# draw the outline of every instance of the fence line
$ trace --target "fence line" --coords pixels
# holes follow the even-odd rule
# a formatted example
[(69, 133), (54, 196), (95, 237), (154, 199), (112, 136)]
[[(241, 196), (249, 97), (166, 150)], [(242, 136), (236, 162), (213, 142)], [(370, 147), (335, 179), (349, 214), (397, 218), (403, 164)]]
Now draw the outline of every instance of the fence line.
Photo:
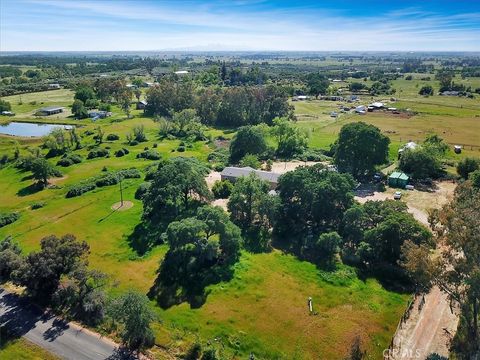
[(383, 358), (385, 360), (392, 360), (396, 359), (392, 356), (395, 345), (394, 343), (397, 336), (399, 332), (402, 328), (402, 326), (409, 318), (414, 305), (419, 294), (415, 293), (410, 300), (409, 299), (408, 305), (403, 314), (397, 325), (396, 329), (393, 336), (392, 337), (389, 347), (384, 351)]

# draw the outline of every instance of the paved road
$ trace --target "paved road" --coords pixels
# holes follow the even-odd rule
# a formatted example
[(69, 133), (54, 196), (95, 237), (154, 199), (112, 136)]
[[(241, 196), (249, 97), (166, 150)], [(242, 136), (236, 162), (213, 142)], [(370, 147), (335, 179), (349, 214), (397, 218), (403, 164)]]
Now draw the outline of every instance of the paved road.
[(25, 337), (26, 339), (39, 346), (64, 359), (81, 360), (128, 359), (130, 356), (124, 353), (112, 342), (107, 339), (103, 339), (99, 335), (47, 313), (43, 313), (40, 309), (23, 299), (0, 288), (0, 326), (5, 327), (14, 334)]

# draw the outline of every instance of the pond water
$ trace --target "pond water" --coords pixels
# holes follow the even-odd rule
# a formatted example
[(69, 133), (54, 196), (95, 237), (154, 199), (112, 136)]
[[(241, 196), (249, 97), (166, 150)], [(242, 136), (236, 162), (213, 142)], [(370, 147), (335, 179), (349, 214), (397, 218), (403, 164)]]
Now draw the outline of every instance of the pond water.
[(9, 135), (27, 137), (39, 137), (47, 135), (55, 128), (71, 129), (73, 126), (58, 124), (31, 123), (24, 122), (11, 122), (4, 125), (0, 125), (0, 134), (4, 134)]

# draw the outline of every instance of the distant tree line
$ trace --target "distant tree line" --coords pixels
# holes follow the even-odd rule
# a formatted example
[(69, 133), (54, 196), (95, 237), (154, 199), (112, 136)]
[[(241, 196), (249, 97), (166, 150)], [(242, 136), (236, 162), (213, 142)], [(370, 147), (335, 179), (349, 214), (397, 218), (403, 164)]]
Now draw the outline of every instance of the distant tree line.
[(193, 107), (202, 124), (222, 126), (238, 126), (263, 123), (271, 125), (274, 118), (279, 117), (293, 118), (293, 109), (287, 102), (288, 94), (277, 86), (253, 87), (237, 87), (196, 89), (193, 83), (189, 81), (175, 82), (164, 78), (158, 85), (151, 88), (147, 91), (147, 106), (145, 110), (146, 114), (167, 117), (172, 117), (174, 113)]

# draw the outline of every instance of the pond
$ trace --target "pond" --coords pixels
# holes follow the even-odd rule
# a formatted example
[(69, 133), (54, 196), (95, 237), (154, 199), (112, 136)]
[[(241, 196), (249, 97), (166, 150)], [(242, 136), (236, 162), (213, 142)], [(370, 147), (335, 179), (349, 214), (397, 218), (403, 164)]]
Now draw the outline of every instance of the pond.
[(0, 123), (0, 134), (25, 137), (39, 137), (47, 135), (54, 129), (56, 128), (71, 129), (73, 126), (58, 124), (30, 123), (24, 122), (12, 122), (2, 125)]

